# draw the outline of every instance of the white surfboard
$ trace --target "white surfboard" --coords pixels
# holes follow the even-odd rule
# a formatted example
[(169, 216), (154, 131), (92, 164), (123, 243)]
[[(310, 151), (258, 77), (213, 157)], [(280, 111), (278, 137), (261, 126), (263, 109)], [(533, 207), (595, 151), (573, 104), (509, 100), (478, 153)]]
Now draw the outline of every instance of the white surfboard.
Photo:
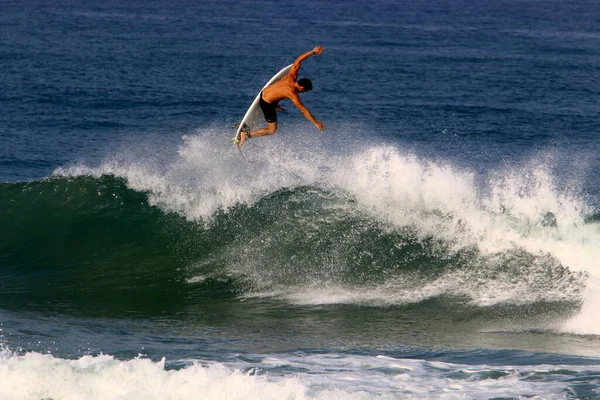
[(239, 141), (242, 130), (247, 129), (245, 130), (253, 131), (259, 128), (263, 125), (266, 126), (266, 123), (264, 119), (264, 115), (259, 105), (261, 93), (266, 87), (277, 81), (286, 75), (293, 64), (291, 64), (282, 69), (269, 80), (257, 95), (242, 119), (238, 127), (234, 141)]

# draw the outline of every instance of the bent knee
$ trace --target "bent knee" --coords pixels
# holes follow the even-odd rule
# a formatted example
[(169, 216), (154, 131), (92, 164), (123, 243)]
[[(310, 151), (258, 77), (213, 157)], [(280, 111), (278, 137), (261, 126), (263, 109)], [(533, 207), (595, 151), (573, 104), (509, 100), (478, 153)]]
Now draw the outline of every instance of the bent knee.
[(275, 123), (273, 123), (268, 125), (268, 132), (269, 134), (273, 134), (276, 133), (277, 129), (277, 124)]

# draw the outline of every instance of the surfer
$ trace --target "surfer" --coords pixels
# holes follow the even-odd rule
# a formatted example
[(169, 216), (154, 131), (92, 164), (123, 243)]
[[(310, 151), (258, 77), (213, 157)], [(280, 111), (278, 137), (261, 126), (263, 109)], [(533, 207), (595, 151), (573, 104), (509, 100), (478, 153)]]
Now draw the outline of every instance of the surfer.
[(261, 93), (260, 106), (263, 112), (267, 123), (267, 127), (250, 132), (241, 132), (238, 146), (241, 147), (248, 138), (275, 134), (277, 130), (277, 110), (285, 112), (285, 110), (277, 103), (286, 98), (290, 99), (294, 105), (298, 108), (309, 121), (313, 123), (318, 130), (325, 128), (323, 123), (315, 119), (308, 109), (304, 106), (300, 99), (298, 94), (312, 90), (312, 82), (307, 78), (298, 79), (298, 72), (302, 61), (314, 55), (321, 54), (325, 49), (320, 45), (315, 47), (312, 51), (300, 55), (294, 62), (287, 75), (278, 81), (265, 88)]

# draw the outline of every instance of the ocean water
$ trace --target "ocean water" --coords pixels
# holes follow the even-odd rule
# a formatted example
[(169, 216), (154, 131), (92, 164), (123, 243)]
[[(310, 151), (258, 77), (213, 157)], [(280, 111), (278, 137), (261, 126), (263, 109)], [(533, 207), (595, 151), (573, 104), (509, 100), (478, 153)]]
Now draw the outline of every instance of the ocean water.
[[(592, 0), (412, 1), (174, 1), (118, 2), (1, 0), (0, 9), (0, 399), (589, 399), (600, 398), (600, 187), (600, 3)], [(319, 43), (326, 51), (303, 62), (300, 75), (311, 78), (315, 88), (301, 99), (326, 129), (320, 133), (287, 101), (276, 136), (251, 139), (240, 153), (229, 141), (253, 97), (271, 75)]]

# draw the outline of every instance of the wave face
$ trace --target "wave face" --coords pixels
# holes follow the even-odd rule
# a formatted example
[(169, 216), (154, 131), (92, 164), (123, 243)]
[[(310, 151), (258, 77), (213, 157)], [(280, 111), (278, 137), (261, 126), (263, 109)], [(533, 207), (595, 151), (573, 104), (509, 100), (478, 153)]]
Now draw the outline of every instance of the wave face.
[[(175, 153), (159, 162), (143, 154), (118, 155), (96, 167), (82, 165), (57, 169), (51, 178), (33, 182), (0, 185), (0, 260), (3, 297), (90, 305), (132, 303), (152, 313), (202, 297), (232, 296), (277, 298), (295, 304), (354, 304), (376, 306), (412, 304), (443, 296), (459, 304), (482, 307), (504, 304), (556, 303), (575, 310), (590, 299), (588, 293), (599, 272), (596, 265), (600, 250), (600, 234), (594, 213), (578, 193), (576, 182), (558, 188), (547, 163), (531, 163), (524, 168), (496, 172), (481, 180), (471, 171), (408, 154), (393, 146), (334, 142), (330, 139), (307, 139), (298, 134), (285, 144), (278, 138), (255, 145), (245, 159), (208, 132), (186, 137)], [(568, 328), (574, 332), (582, 325)]]

